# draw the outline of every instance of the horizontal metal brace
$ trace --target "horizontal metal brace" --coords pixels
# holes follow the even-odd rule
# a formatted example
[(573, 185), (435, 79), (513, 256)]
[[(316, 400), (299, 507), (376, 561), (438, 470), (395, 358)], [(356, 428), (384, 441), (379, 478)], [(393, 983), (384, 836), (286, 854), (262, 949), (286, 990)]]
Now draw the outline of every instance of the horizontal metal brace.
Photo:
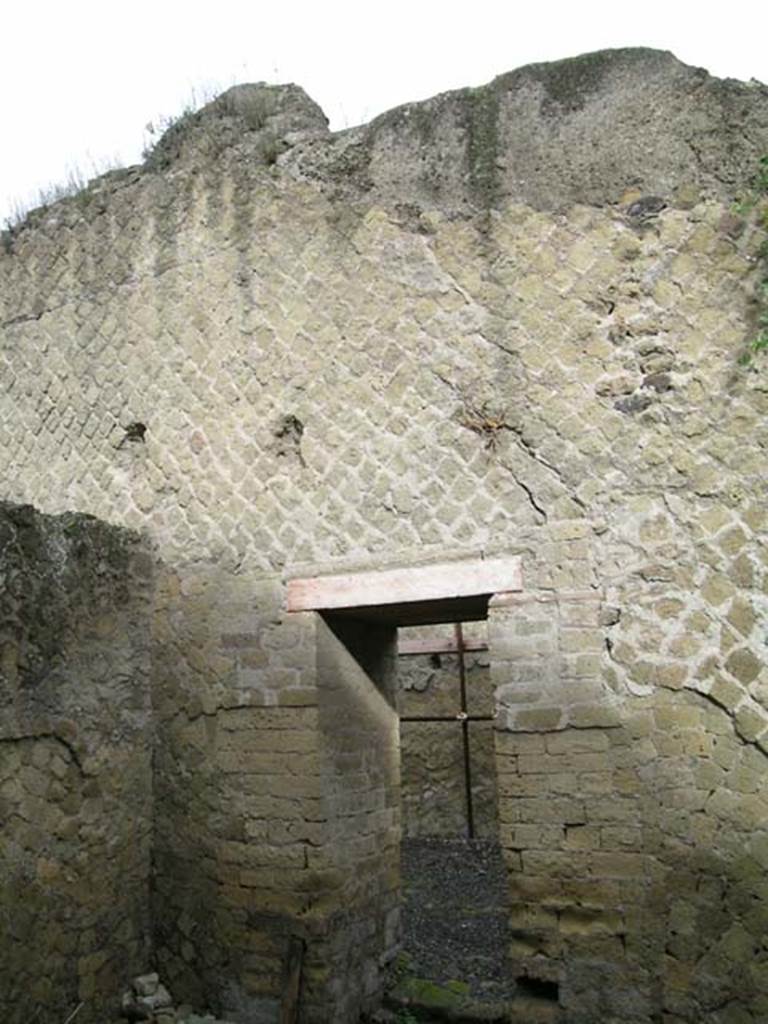
[(405, 722), (458, 722), (465, 721), (469, 722), (480, 721), (493, 721), (497, 715), (473, 715), (461, 712), (452, 715), (436, 716), (400, 716), (400, 721)]
[[(439, 654), (453, 654), (458, 653), (459, 647), (455, 637), (446, 639), (426, 639), (398, 640), (398, 655), (405, 656)], [(466, 651), (479, 652), (488, 650), (488, 642), (484, 640), (464, 639), (462, 645), (462, 650)]]

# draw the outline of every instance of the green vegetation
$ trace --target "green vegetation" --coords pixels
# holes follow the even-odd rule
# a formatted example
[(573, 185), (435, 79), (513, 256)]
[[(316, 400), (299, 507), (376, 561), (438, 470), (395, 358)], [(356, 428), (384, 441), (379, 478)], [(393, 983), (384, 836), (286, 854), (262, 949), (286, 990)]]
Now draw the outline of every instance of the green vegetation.
[(750, 339), (746, 353), (742, 358), (742, 362), (746, 365), (751, 364), (753, 355), (762, 353), (768, 349), (768, 278), (761, 281), (759, 302), (760, 306), (757, 322), (758, 329), (756, 335)]
[[(606, 75), (615, 64), (617, 59), (617, 51), (598, 51), (550, 63), (534, 65), (528, 69), (529, 73), (534, 73), (544, 87), (546, 99), (543, 105), (543, 112), (547, 113), (553, 107), (570, 112), (581, 110), (589, 97), (600, 89)], [(635, 61), (649, 51), (626, 49), (622, 53), (623, 60), (628, 62)]]
[(207, 92), (194, 94), (181, 112), (174, 116), (157, 118), (156, 123), (150, 122), (146, 127), (146, 142), (142, 154), (145, 168), (151, 171), (161, 171), (172, 165), (180, 156), (185, 139), (197, 134), (203, 136), (209, 153), (217, 154), (239, 139), (243, 130), (260, 133), (258, 150), (262, 162), (268, 166), (274, 165), (281, 151), (280, 141), (268, 128), (269, 117), (276, 111), (278, 87), (260, 84), (235, 90), (230, 89), (218, 95)]
[(469, 996), (469, 984), (458, 980), (452, 980), (442, 985), (431, 980), (409, 975), (400, 981), (390, 994), (392, 1000), (412, 1005), (415, 1011), (445, 1010), (456, 1011), (465, 1003)]
[(396, 1019), (399, 1024), (419, 1024), (418, 1018), (416, 1018), (408, 1009), (399, 1009), (396, 1014)]
[(480, 206), (488, 210), (498, 201), (500, 188), (498, 163), (499, 155), (498, 121), (499, 115), (499, 101), (497, 93), (492, 85), (468, 91), (468, 155), (470, 179), (473, 191)]
[[(259, 154), (266, 167), (275, 164), (283, 146), (275, 134), (267, 129), (269, 118), (275, 112), (277, 91), (275, 87), (259, 86), (237, 93), (230, 89), (224, 92), (214, 87), (192, 90), (189, 100), (177, 115), (158, 117), (146, 125), (142, 157), (146, 170), (163, 171), (179, 157), (184, 139), (190, 132), (201, 131), (210, 136), (209, 145), (224, 148), (239, 133), (221, 134), (221, 138), (214, 139), (217, 118), (237, 121), (249, 131), (260, 132)], [(90, 168), (73, 164), (64, 179), (41, 188), (28, 200), (15, 202), (10, 212), (0, 224), (0, 250), (12, 254), (17, 234), (33, 213), (43, 213), (56, 202), (73, 197), (87, 202), (91, 194), (89, 190), (94, 180), (110, 172), (121, 170), (121, 164), (114, 159), (91, 161)], [(213, 112), (214, 118), (206, 117)]]
[(82, 195), (94, 179), (121, 167), (116, 160), (93, 161), (88, 171), (77, 165), (70, 167), (64, 180), (39, 188), (30, 200), (23, 202), (17, 200), (13, 205), (10, 213), (4, 219), (4, 225), (0, 235), (2, 247), (8, 252), (12, 250), (14, 233), (23, 225), (31, 212), (38, 210), (44, 211), (53, 204), (63, 199)]
[(201, 110), (216, 98), (216, 93), (209, 89), (197, 90), (193, 89), (189, 98), (180, 111), (173, 115), (162, 115), (148, 122), (145, 126), (145, 141), (142, 151), (142, 161), (149, 170), (161, 170), (170, 165), (184, 135), (193, 126), (202, 120)]
[(759, 195), (768, 195), (768, 155), (762, 157), (759, 162), (758, 171), (755, 177), (754, 186)]
[(757, 324), (757, 333), (748, 341), (746, 351), (740, 356), (739, 361), (742, 366), (751, 366), (755, 356), (764, 353), (768, 348), (768, 203), (764, 202), (768, 196), (768, 154), (760, 159), (757, 172), (753, 180), (751, 194), (740, 206), (750, 208), (763, 201), (762, 207), (759, 212), (760, 223), (764, 233), (764, 237), (758, 255), (761, 274), (758, 297)]

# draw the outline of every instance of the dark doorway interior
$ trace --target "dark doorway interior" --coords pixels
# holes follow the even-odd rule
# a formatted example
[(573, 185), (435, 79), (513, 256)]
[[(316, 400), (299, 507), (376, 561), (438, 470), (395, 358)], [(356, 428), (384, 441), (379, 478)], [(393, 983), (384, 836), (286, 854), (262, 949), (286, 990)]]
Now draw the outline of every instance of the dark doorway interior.
[(399, 630), (398, 703), (401, 727), (401, 774), (402, 828), (404, 837), (495, 838), (497, 834), (497, 804), (493, 741), (494, 698), (490, 677), (486, 621)]
[(512, 996), (507, 963), (508, 878), (498, 841), (498, 816), (493, 728), (494, 705), (485, 620), (460, 624), (400, 628), (398, 644), (398, 708), (400, 716), (402, 837), (401, 872), (403, 899), (403, 951), (399, 963), (400, 976), (394, 988), (395, 1000), (428, 1021), (430, 1002), (455, 1004), (450, 1012), (466, 1012), (466, 1019), (491, 1019), (494, 1006), (502, 1015)]

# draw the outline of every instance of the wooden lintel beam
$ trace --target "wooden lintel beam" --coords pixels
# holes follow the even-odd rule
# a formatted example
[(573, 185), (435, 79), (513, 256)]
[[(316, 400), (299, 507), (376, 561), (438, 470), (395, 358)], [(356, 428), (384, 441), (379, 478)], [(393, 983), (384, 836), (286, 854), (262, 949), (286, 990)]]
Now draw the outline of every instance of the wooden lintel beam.
[(521, 560), (518, 555), (453, 562), (379, 571), (294, 579), (287, 581), (287, 611), (326, 611), (448, 600), (522, 590)]

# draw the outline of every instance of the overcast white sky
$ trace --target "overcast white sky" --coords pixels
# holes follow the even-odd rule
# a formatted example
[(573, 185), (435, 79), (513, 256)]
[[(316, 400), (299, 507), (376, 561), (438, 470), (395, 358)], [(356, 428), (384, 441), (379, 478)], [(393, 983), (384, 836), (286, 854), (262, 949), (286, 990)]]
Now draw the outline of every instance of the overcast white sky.
[(466, 85), (479, 85), (501, 73), (531, 62), (563, 58), (606, 47), (639, 45), (670, 49), (681, 59), (723, 77), (768, 81), (768, 16), (763, 0), (738, 0), (705, 6), (700, 0), (645, 0), (643, 4), (583, 2), (453, 0), (314, 0), (253, 0), (247, 1), (148, 0), (7, 0), (1, 19), (3, 42), (0, 58), (0, 117), (2, 124), (0, 167), (0, 223), (17, 203), (29, 204), (39, 188), (64, 179), (74, 166), (88, 175), (106, 160), (127, 164), (139, 161), (146, 123), (182, 110), (194, 92), (201, 96), (241, 81), (298, 82), (323, 107), (334, 129), (354, 125), (398, 104)]

